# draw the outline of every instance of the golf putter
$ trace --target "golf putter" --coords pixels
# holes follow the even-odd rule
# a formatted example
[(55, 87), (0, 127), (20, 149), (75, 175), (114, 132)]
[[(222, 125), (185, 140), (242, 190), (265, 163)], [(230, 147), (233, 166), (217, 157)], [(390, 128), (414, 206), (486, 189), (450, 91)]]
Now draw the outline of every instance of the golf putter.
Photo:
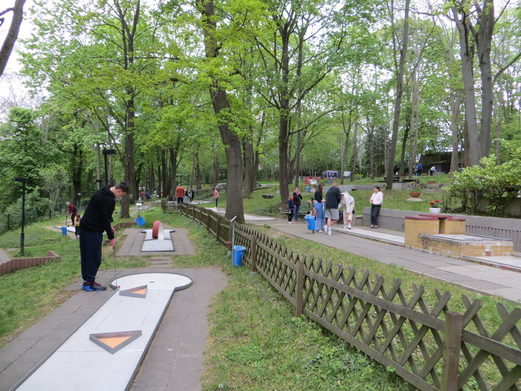
[(116, 252), (115, 245), (113, 248), (112, 254), (113, 253), (114, 271), (114, 285), (118, 290), (120, 287), (117, 283), (117, 267)]

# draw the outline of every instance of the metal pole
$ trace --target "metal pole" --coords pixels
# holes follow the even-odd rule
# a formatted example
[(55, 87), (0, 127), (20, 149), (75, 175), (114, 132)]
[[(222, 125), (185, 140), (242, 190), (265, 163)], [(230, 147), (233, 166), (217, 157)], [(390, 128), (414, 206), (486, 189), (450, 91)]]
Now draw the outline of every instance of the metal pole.
[(232, 262), (233, 264), (234, 240), (235, 232), (234, 234), (235, 228), (235, 221), (237, 217), (238, 216), (235, 216), (230, 220), (231, 224), (232, 233), (231, 244), (231, 250)]
[(105, 184), (107, 187), (108, 183), (108, 169), (107, 156), (106, 151), (105, 149), (103, 154), (104, 158), (105, 180)]
[(21, 255), (24, 255), (24, 242), (25, 234), (24, 236), (25, 216), (25, 182), (26, 181), (22, 182), (22, 221), (20, 239), (20, 251)]

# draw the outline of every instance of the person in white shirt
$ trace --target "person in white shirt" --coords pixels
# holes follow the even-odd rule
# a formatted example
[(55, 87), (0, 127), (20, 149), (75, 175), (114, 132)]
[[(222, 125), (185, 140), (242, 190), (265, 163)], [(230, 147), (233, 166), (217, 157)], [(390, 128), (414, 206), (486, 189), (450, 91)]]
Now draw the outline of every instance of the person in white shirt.
[(379, 186), (375, 186), (373, 190), (373, 194), (371, 196), (369, 201), (371, 205), (371, 228), (378, 228), (378, 218), (383, 200), (383, 193), (380, 188)]
[(342, 193), (342, 198), (339, 207), (343, 209), (343, 215), (344, 229), (350, 229), (352, 228), (351, 224), (354, 210), (355, 206), (355, 199), (349, 194), (350, 193), (346, 191)]

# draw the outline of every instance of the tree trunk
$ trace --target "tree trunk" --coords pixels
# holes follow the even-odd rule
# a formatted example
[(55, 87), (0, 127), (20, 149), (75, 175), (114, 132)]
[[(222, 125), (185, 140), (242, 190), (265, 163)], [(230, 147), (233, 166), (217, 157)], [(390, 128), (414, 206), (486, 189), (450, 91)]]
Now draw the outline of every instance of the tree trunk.
[(483, 5), (483, 9), (479, 8), (479, 27), (475, 35), (478, 53), (481, 79), (481, 88), (482, 92), (481, 97), (482, 110), (480, 139), (481, 149), (481, 157), (488, 156), (491, 142), (492, 113), (494, 96), (491, 60), (490, 56), (491, 54), (492, 39), (495, 21), (493, 0), (486, 0)]
[(344, 173), (347, 162), (349, 142), (349, 138), (352, 127), (353, 106), (351, 106), (349, 112), (348, 123), (347, 128), (345, 124), (344, 113), (343, 109), (341, 112), (342, 122), (343, 134), (345, 137), (343, 143), (341, 154), (340, 169), (340, 184), (343, 185), (344, 183), (344, 177), (343, 173)]
[(81, 177), (82, 179), (84, 160), (83, 151), (80, 145), (76, 144), (73, 146), (72, 163), (72, 177), (73, 191), (72, 200), (77, 201), (82, 190), (82, 184)]
[(214, 153), (213, 159), (213, 163), (212, 168), (213, 168), (212, 173), (212, 188), (214, 189), (217, 185), (219, 181), (219, 173), (220, 169), (219, 158), (217, 153)]
[(473, 68), (474, 49), (474, 44), (471, 40), (470, 23), (469, 16), (464, 13), (460, 15), (456, 9), (452, 9), (459, 35), (460, 45), (461, 66), (464, 89), (465, 116), (466, 132), (468, 147), (465, 151), (466, 157), (470, 165), (474, 165), (478, 164), (481, 156), (481, 150), (480, 146), (477, 122), (476, 103), (474, 91)]
[(163, 150), (162, 149), (160, 153), (161, 157), (160, 173), (159, 175), (161, 183), (161, 196), (170, 200), (174, 198), (171, 192), (170, 182), (168, 180), (168, 171), (167, 166), (166, 151)]
[[(254, 153), (253, 146), (251, 141), (250, 136), (245, 136), (242, 141), (243, 147), (244, 169), (244, 197), (248, 197), (253, 191), (251, 175), (253, 175), (254, 159)], [(250, 134), (252, 134), (252, 130), (250, 127)]]
[(419, 86), (416, 77), (416, 67), (412, 74), (411, 81), (411, 122), (410, 129), (410, 155), (408, 167), (408, 178), (411, 178), (414, 171), (414, 167), (416, 163), (417, 145), (418, 138), (419, 134)]
[(174, 146), (169, 148), (170, 166), (170, 180), (172, 192), (174, 192), (177, 187), (178, 183), (177, 178), (177, 170), (179, 163), (179, 154), (180, 144), (181, 143), (177, 142)]
[(451, 140), (452, 148), (451, 157), (450, 172), (453, 173), (457, 171), (459, 163), (459, 142), (458, 138), (459, 132), (459, 123), (461, 100), (461, 95), (460, 91), (456, 90), (451, 93), (451, 101), (450, 105), (451, 109), (451, 122), (450, 126), (451, 132)]
[(21, 24), (23, 20), (23, 10), (24, 4), (26, 0), (16, 0), (12, 11), (13, 13), (11, 24), (8, 31), (1, 48), (0, 49), (0, 76), (2, 76), (4, 72), (18, 36)]
[(354, 123), (353, 138), (353, 149), (352, 160), (351, 175), (350, 179), (352, 183), (353, 182), (355, 178), (357, 161), (358, 159), (358, 121)]
[[(227, 201), (225, 217), (229, 219), (237, 216), (237, 222), (244, 223), (243, 195), (242, 189), (243, 173), (241, 143), (239, 138), (230, 128), (229, 121), (223, 114), (229, 114), (230, 110), (230, 106), (226, 91), (220, 84), (218, 79), (214, 78), (210, 87), (210, 95), (214, 111), (216, 115), (220, 120), (218, 126), (222, 140), (226, 150), (227, 164)], [(217, 22), (215, 16), (215, 9), (213, 0), (197, 0), (196, 3), (202, 16), (204, 38), (205, 54), (206, 58), (219, 58), (219, 45), (216, 39)]]
[(394, 164), (396, 151), (396, 147), (400, 121), (401, 102), (403, 91), (403, 82), (407, 50), (409, 34), (408, 32), (409, 26), (408, 17), (409, 19), (409, 10), (410, 0), (405, 0), (405, 12), (403, 26), (403, 31), (398, 70), (397, 76), (395, 100), (394, 101), (394, 113), (391, 138), (391, 142), (389, 147), (387, 159), (386, 182), (386, 189), (390, 190), (392, 189), (394, 173)]
[[(408, 141), (411, 126), (410, 123), (411, 119), (409, 114), (406, 119), (406, 121), (403, 134), (402, 141), (400, 156), (400, 160), (398, 174), (400, 176), (404, 175), (405, 159), (405, 153), (407, 145), (407, 139)], [(412, 155), (410, 159), (411, 161), (412, 159)]]

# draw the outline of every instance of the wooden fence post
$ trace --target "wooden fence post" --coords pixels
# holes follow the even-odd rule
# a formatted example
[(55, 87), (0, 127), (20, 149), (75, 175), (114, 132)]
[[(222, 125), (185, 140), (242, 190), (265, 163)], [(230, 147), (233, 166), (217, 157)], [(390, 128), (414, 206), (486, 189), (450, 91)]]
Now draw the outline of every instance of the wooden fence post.
[(459, 313), (447, 311), (446, 316), (444, 333), (445, 340), (443, 346), (443, 368), (442, 381), (440, 389), (442, 391), (459, 391), (459, 362), (461, 347), (461, 338), (463, 326), (463, 315)]
[(302, 261), (298, 261), (297, 265), (296, 274), (296, 278), (297, 278), (295, 287), (296, 309), (295, 316), (298, 317), (302, 315), (303, 311), (303, 305), (304, 305), (303, 301), (304, 279), (304, 264)]
[(256, 262), (257, 264), (257, 238), (254, 236), (253, 235), (251, 242), (251, 260), (250, 269), (252, 273), (256, 273), (257, 271)]

